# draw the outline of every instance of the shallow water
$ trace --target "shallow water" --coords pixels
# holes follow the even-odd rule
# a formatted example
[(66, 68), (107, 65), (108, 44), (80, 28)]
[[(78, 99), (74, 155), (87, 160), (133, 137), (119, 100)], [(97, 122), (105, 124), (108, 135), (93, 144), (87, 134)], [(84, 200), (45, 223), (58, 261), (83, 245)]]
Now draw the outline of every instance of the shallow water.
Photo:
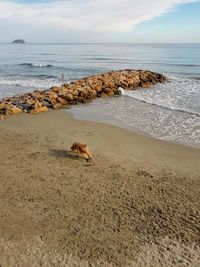
[[(190, 114), (186, 112), (176, 111), (169, 109), (165, 109), (159, 106), (142, 102), (126, 96), (122, 96), (120, 97), (116, 97), (103, 99), (99, 99), (88, 104), (74, 106), (68, 111), (72, 114), (74, 118), (84, 120), (107, 123), (139, 133), (146, 135), (150, 135), (161, 140), (166, 140), (191, 146), (196, 148), (200, 148), (200, 117), (194, 114)], [(110, 105), (110, 101), (112, 101), (112, 105)]]
[(72, 112), (81, 119), (85, 113), (85, 119), (91, 119), (95, 116), (96, 120), (102, 120), (111, 123), (115, 122), (123, 127), (137, 130), (161, 139), (175, 141), (195, 146), (200, 146), (200, 44), (28, 44), (22, 45), (4, 44), (0, 44), (0, 99), (6, 96), (32, 91), (38, 89), (42, 90), (50, 87), (54, 85), (62, 85), (61, 74), (63, 74), (67, 82), (95, 74), (112, 70), (127, 69), (146, 69), (162, 73), (168, 77), (168, 82), (164, 84), (158, 84), (151, 88), (147, 88), (131, 91), (124, 91), (122, 90), (124, 97), (97, 100), (83, 107), (77, 106), (72, 108)]

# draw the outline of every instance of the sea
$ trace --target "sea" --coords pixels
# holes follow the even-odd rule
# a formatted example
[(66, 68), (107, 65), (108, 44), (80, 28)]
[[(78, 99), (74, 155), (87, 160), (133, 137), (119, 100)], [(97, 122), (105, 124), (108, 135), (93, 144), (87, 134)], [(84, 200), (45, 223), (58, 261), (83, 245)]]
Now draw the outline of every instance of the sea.
[(165, 84), (157, 84), (150, 88), (142, 88), (132, 91), (125, 91), (122, 89), (122, 96), (111, 97), (104, 99), (98, 99), (88, 104), (84, 104), (73, 106), (69, 111), (73, 114), (74, 118), (85, 120), (108, 123), (160, 139), (200, 148), (200, 44), (88, 44), (83, 44), (72, 43), (68, 44), (0, 44), (0, 100), (4, 97), (36, 90), (43, 90), (54, 86), (58, 86), (65, 82), (70, 82), (85, 77), (114, 70), (133, 69), (137, 70), (141, 69), (159, 72), (165, 75), (168, 79)]

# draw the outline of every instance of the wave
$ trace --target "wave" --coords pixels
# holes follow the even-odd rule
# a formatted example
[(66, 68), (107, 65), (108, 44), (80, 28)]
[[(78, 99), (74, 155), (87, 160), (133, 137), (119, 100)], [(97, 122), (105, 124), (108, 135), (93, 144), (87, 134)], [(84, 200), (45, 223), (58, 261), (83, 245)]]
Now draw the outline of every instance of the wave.
[(35, 74), (11, 74), (6, 77), (13, 77), (13, 79), (26, 78), (24, 79), (28, 78), (32, 78), (45, 79), (58, 79), (58, 77), (53, 75), (37, 74), (39, 75)]
[(53, 86), (59, 86), (63, 83), (57, 79), (53, 78), (47, 79), (36, 79), (32, 78), (28, 79), (19, 79), (21, 78), (15, 79), (10, 79), (0, 78), (0, 85), (4, 87), (7, 93), (8, 91), (9, 93), (10, 88), (6, 86), (19, 87), (25, 87), (24, 92), (26, 92), (27, 87), (30, 88), (43, 88), (47, 89)]
[(99, 57), (89, 57), (84, 59), (88, 60), (101, 61), (111, 61), (116, 63), (119, 62), (129, 62), (133, 60), (121, 58), (113, 58)]
[(85, 58), (88, 60), (92, 60), (105, 61), (109, 61), (113, 59), (111, 58), (107, 58), (95, 57), (91, 58), (93, 57)]
[[(180, 67), (200, 67), (200, 64), (187, 64), (181, 63), (179, 64), (175, 63), (159, 62), (149, 62), (146, 64), (151, 65), (160, 65), (165, 66)], [(142, 62), (146, 63), (148, 61), (144, 60), (134, 60), (136, 63), (136, 61), (138, 62)]]
[(195, 112), (186, 108), (175, 106), (171, 106), (170, 103), (163, 104), (165, 103), (163, 102), (159, 103), (158, 100), (159, 99), (152, 99), (152, 97), (151, 97), (144, 99), (144, 98), (137, 95), (134, 95), (134, 91), (127, 91), (120, 88), (122, 95), (132, 98), (136, 100), (153, 106), (157, 106), (165, 109), (174, 111), (186, 113), (192, 115), (196, 115), (194, 116), (200, 117), (200, 112)]
[(173, 64), (167, 63), (163, 63), (163, 65), (174, 66), (178, 66), (183, 67), (181, 66), (186, 67), (199, 67), (200, 65), (198, 64)]
[(190, 78), (198, 81), (200, 80), (200, 77), (192, 77)]
[(53, 65), (49, 64), (34, 63), (22, 63), (18, 65), (22, 66), (35, 67), (43, 68), (47, 68), (54, 67)]

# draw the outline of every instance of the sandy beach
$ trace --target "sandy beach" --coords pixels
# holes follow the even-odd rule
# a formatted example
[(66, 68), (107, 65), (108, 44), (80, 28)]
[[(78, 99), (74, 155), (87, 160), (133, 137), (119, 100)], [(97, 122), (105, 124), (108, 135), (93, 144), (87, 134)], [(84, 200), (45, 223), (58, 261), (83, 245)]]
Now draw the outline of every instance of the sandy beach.
[[(200, 266), (200, 261), (200, 160), (200, 150), (143, 136), (114, 126), (98, 123), (75, 120), (70, 114), (64, 111), (51, 111), (37, 115), (22, 114), (15, 116), (10, 116), (5, 120), (0, 122), (0, 219), (0, 266), (126, 266)], [(87, 162), (83, 159), (72, 155), (70, 148), (74, 141), (80, 141), (87, 144), (93, 157), (92, 162)]]

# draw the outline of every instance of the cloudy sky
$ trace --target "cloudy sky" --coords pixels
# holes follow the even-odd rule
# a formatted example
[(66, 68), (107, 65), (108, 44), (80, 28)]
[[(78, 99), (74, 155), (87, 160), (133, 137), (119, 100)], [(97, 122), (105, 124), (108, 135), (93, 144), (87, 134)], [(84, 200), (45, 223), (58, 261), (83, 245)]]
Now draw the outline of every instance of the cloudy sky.
[(0, 0), (0, 42), (10, 42), (15, 39), (22, 38), (29, 42), (52, 42), (56, 43), (61, 42), (144, 42), (148, 43), (159, 42), (200, 42), (200, 36), (199, 32), (200, 24), (200, 0), (101, 0), (12, 0)]

